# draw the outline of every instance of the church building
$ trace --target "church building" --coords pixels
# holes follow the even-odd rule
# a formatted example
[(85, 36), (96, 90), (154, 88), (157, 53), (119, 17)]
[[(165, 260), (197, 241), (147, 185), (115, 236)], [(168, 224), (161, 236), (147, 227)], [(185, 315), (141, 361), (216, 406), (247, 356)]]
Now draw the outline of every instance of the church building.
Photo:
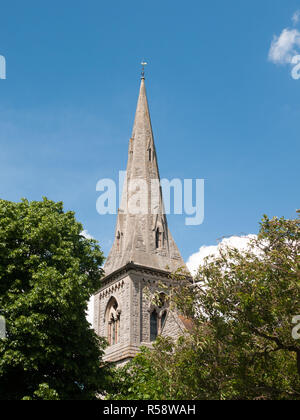
[[(104, 267), (105, 276), (102, 280), (102, 288), (95, 294), (94, 327), (98, 335), (107, 338), (109, 346), (106, 350), (104, 360), (122, 365), (136, 355), (141, 345), (150, 346), (158, 335), (177, 337), (185, 330), (185, 319), (169, 310), (167, 300), (164, 298), (166, 291), (160, 293), (160, 284), (171, 285), (172, 281), (170, 274), (180, 268), (189, 273), (169, 230), (163, 202), (158, 165), (146, 92), (144, 72), (143, 71), (133, 129), (129, 144), (127, 171), (123, 189), (121, 206), (118, 211), (115, 234), (113, 245)], [(159, 293), (160, 299), (154, 303), (150, 296), (155, 293)], [(131, 211), (131, 203), (135, 203), (135, 211)]]

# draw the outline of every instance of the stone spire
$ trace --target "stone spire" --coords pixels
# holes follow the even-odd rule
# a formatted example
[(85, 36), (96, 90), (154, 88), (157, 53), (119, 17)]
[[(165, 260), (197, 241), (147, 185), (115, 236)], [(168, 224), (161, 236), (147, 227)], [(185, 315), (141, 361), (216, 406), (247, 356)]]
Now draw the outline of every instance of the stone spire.
[(123, 189), (121, 207), (118, 212), (114, 243), (104, 266), (105, 274), (108, 275), (130, 262), (151, 268), (169, 271), (174, 271), (181, 266), (188, 271), (168, 228), (167, 220), (164, 210), (161, 188), (159, 184), (160, 178), (148, 104), (146, 92), (144, 75), (142, 74), (140, 89), (135, 118), (132, 135), (129, 144), (127, 171)]

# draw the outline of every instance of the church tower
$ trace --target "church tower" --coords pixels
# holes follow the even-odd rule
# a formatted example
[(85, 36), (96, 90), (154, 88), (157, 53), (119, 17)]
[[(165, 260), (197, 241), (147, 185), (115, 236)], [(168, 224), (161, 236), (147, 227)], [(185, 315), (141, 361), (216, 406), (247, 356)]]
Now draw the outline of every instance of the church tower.
[(184, 320), (169, 311), (162, 292), (160, 302), (154, 305), (149, 295), (159, 292), (159, 288), (162, 283), (167, 286), (171, 284), (170, 273), (180, 268), (188, 272), (184, 262), (168, 228), (167, 219), (164, 210), (157, 159), (146, 91), (144, 73), (142, 73), (139, 95), (132, 135), (129, 142), (128, 160), (126, 176), (123, 188), (121, 207), (118, 211), (114, 243), (104, 266), (105, 276), (102, 282), (102, 287), (95, 295), (94, 327), (98, 335), (106, 337), (109, 343), (104, 360), (122, 364), (135, 356), (141, 345), (150, 345), (158, 335), (177, 337), (184, 329)]

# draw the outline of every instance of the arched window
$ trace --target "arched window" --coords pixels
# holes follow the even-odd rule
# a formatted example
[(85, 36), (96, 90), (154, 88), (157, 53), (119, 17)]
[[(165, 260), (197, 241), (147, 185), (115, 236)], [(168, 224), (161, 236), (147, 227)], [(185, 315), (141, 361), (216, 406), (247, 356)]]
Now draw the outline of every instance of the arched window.
[(156, 311), (155, 310), (151, 313), (150, 318), (150, 342), (155, 341), (158, 335), (158, 315)]
[(109, 302), (107, 306), (106, 313), (106, 319), (108, 327), (107, 328), (107, 332), (108, 342), (110, 346), (113, 345), (117, 344), (119, 341), (120, 319), (120, 311), (118, 307), (118, 303), (114, 297), (112, 297)]
[(152, 149), (150, 148), (148, 150), (149, 156), (149, 160), (151, 163), (152, 157)]
[(163, 291), (154, 297), (152, 309), (150, 313), (150, 341), (152, 342), (156, 340), (157, 336), (162, 334), (165, 325), (167, 320), (168, 312), (168, 300), (167, 296)]
[(158, 249), (162, 247), (162, 233), (158, 227), (156, 230), (155, 239), (156, 249)]

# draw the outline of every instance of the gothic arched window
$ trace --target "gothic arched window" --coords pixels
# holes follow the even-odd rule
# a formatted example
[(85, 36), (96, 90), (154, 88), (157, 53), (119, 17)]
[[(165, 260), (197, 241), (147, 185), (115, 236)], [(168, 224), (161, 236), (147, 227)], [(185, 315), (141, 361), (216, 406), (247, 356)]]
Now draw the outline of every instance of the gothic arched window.
[(151, 314), (150, 317), (150, 342), (155, 341), (158, 335), (158, 315), (155, 309)]
[(110, 346), (113, 345), (117, 344), (119, 341), (120, 319), (120, 311), (118, 308), (118, 304), (115, 298), (113, 297), (112, 297), (109, 302), (107, 306), (106, 312), (107, 328), (107, 332), (108, 342)]
[(167, 312), (166, 310), (161, 314), (159, 315), (155, 309), (151, 314), (150, 317), (150, 341), (152, 342), (156, 340), (157, 336), (161, 334), (163, 330), (166, 320), (167, 316)]
[(158, 227), (156, 230), (155, 237), (156, 250), (157, 249), (158, 249), (162, 247), (162, 233)]

